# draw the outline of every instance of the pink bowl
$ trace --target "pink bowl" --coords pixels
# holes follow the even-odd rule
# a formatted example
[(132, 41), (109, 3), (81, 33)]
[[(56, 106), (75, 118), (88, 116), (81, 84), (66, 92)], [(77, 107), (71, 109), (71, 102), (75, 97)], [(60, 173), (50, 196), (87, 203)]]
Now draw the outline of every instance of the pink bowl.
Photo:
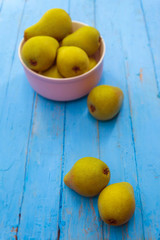
[[(25, 64), (22, 59), (21, 54), (21, 50), (24, 43), (24, 38), (19, 45), (19, 50), (18, 52), (20, 60), (24, 68), (25, 73), (29, 82), (32, 87), (36, 92), (44, 97), (52, 100), (61, 101), (68, 101), (77, 99), (82, 97), (88, 94), (91, 89), (96, 86), (100, 79), (102, 74), (103, 66), (103, 62), (105, 51), (105, 44), (103, 39), (101, 39), (101, 44), (99, 49), (95, 55), (95, 59), (97, 60), (97, 65), (89, 71), (81, 75), (75, 77), (67, 78), (63, 78), (59, 79), (47, 77), (39, 74), (29, 69)], [(79, 27), (86, 25), (80, 22), (73, 21), (72, 24), (73, 31), (77, 30)]]

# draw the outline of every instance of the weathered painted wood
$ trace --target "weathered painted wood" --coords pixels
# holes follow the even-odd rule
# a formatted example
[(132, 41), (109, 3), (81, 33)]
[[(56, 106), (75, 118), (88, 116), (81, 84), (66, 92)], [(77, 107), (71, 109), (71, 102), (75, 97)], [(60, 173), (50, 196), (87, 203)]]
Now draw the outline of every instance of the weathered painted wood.
[[(64, 172), (63, 176), (68, 172), (76, 161), (81, 158), (86, 156), (99, 157), (99, 138), (98, 140), (97, 122), (90, 116), (88, 112), (87, 107), (86, 96), (85, 98), (66, 104), (66, 117), (65, 138), (64, 161)], [(97, 198), (86, 198), (82, 197), (71, 190), (63, 184), (62, 209), (61, 214), (60, 239), (90, 239), (94, 240), (98, 239), (102, 239), (102, 223), (100, 219), (98, 214), (97, 203)], [(72, 19), (86, 23), (90, 25), (94, 25), (94, 1), (91, 1), (82, 1), (78, 2), (72, 1), (70, 3), (70, 14)]]
[[(88, 111), (86, 107), (86, 98), (84, 98), (66, 105), (66, 123), (64, 161), (64, 175), (68, 172), (76, 161), (81, 158), (87, 156), (98, 157), (98, 153), (99, 151), (98, 146), (97, 123), (89, 116)], [(101, 222), (98, 215), (97, 204), (97, 198), (86, 198), (82, 197), (71, 190), (63, 184), (63, 190), (62, 207), (61, 218), (60, 239), (102, 239), (102, 235)]]
[[(160, 118), (160, 102), (157, 96), (157, 83), (155, 77), (155, 68), (151, 57), (150, 48), (148, 45), (147, 31), (144, 32), (145, 24), (141, 9), (140, 2), (136, 1), (124, 1), (119, 7), (119, 19), (121, 16), (121, 22), (120, 20), (122, 43), (126, 68), (126, 76), (128, 83), (128, 88), (131, 111), (131, 115), (133, 130), (133, 135), (135, 144), (135, 148), (137, 167), (137, 171), (140, 189), (142, 203), (144, 230), (144, 239), (159, 239), (159, 226), (160, 210), (159, 203), (160, 193), (155, 189), (158, 189), (160, 184), (159, 173), (160, 166), (159, 162), (160, 150), (158, 142), (159, 140), (159, 134), (160, 128), (159, 124)], [(124, 16), (124, 6), (127, 10)], [(129, 29), (128, 25), (131, 26)]]
[(157, 84), (158, 90), (158, 94), (160, 97), (160, 50), (159, 52), (160, 46), (160, 40), (159, 42), (160, 34), (159, 24), (160, 20), (159, 10), (160, 8), (160, 1), (158, 0), (152, 2), (150, 1), (144, 0), (140, 0), (141, 9), (143, 14), (146, 31), (148, 42), (149, 47), (153, 65), (154, 69), (155, 77)]
[[(150, 2), (146, 0), (116, 1), (93, 0), (81, 1), (53, 1), (49, 0), (43, 1), (17, 1), (0, 0), (0, 57), (0, 89), (0, 209), (1, 213), (0, 228), (0, 239), (77, 239), (159, 239), (160, 229), (159, 225), (160, 213), (159, 201), (160, 197), (159, 188), (160, 183), (159, 172), (160, 168), (159, 159), (160, 151), (158, 143), (159, 139), (160, 103), (158, 98), (160, 73), (159, 68), (159, 57), (160, 46), (158, 41), (160, 33), (158, 27), (159, 17), (158, 13), (159, 1)], [(86, 102), (86, 97), (77, 101), (66, 103), (51, 102), (34, 94), (26, 79), (17, 55), (18, 45), (23, 35), (24, 29), (36, 22), (45, 11), (55, 7), (63, 8), (70, 12), (72, 19), (95, 25), (100, 31), (106, 42), (106, 52), (103, 76), (100, 84), (104, 83), (121, 87), (124, 92), (124, 103), (120, 113), (113, 121), (97, 123), (88, 113)], [(136, 213), (129, 223), (121, 227), (109, 227), (100, 220), (97, 207), (97, 198), (83, 198), (66, 187), (63, 182), (63, 178), (77, 160), (85, 156), (91, 156), (98, 157), (107, 163), (111, 170), (111, 183), (122, 181), (129, 181), (134, 186), (136, 201)]]
[[(1, 162), (1, 180), (2, 190), (6, 193), (1, 195), (3, 195), (1, 207), (3, 209), (4, 215), (1, 225), (2, 226), (1, 237), (4, 239), (10, 238), (11, 235), (16, 237), (21, 218), (21, 209), (23, 201), (24, 193), (23, 194), (25, 171), (25, 160), (28, 160), (28, 146), (30, 138), (30, 133), (32, 122), (31, 114), (32, 114), (33, 91), (30, 87), (25, 78), (24, 73), (17, 56), (17, 46), (15, 49), (15, 44), (13, 40), (11, 46), (5, 46), (6, 43), (10, 43), (10, 37), (9, 32), (12, 33), (8, 25), (11, 25), (14, 15), (16, 15), (17, 23), (15, 20), (15, 25), (14, 32), (16, 29), (16, 23), (18, 25), (21, 20), (20, 6), (22, 6), (22, 11), (23, 13), (24, 6), (17, 1), (17, 5), (14, 3), (15, 8), (9, 11), (9, 3), (6, 1), (1, 15), (3, 21), (2, 23), (2, 27), (8, 29), (5, 33), (7, 38), (2, 38), (1, 44), (5, 47), (1, 51), (9, 48), (8, 55), (6, 55), (6, 59), (5, 68), (3, 68), (2, 75), (4, 83), (1, 87), (1, 97), (2, 99), (1, 104), (3, 105), (2, 116), (0, 120), (1, 126), (0, 135), (3, 140), (0, 144), (1, 156), (0, 158)], [(26, 21), (27, 16), (26, 14), (24, 20), (25, 24), (21, 28), (21, 33), (18, 42), (22, 37), (24, 28), (28, 22), (31, 26), (32, 22)], [(9, 64), (8, 60), (12, 60), (10, 64), (13, 64), (13, 69), (8, 73)], [(7, 73), (11, 75), (8, 82), (5, 77)], [(50, 209), (51, 222), (54, 214), (51, 209)], [(17, 32), (12, 36), (17, 42)], [(2, 90), (4, 90), (4, 96), (2, 96)], [(57, 236), (57, 232), (51, 233)], [(16, 57), (14, 60), (14, 53), (16, 53)], [(56, 205), (55, 212), (59, 205)], [(51, 227), (49, 234), (53, 229)], [(8, 37), (9, 41), (5, 42)], [(13, 44), (13, 52), (11, 47)], [(59, 186), (57, 186), (58, 192), (59, 190)], [(32, 226), (29, 230), (33, 228), (33, 223)], [(50, 4), (48, 8), (52, 7)], [(31, 207), (28, 205), (27, 209)], [(30, 9), (27, 14), (29, 15)], [(2, 53), (5, 57), (6, 54)], [(6, 15), (10, 12), (10, 15)], [(17, 69), (21, 69), (18, 72)], [(7, 151), (8, 147), (10, 151)], [(33, 16), (31, 20), (33, 21)], [(12, 144), (16, 142), (17, 144)]]
[(28, 141), (32, 108), (33, 96), (33, 92), (28, 86), (27, 82), (22, 81), (23, 76), (17, 56), (17, 37), (19, 32), (19, 28), (25, 5), (25, 1), (15, 1), (13, 2), (5, 0), (0, 14), (0, 53), (1, 57), (0, 66), (0, 137), (0, 191), (1, 196), (0, 201), (0, 210), (2, 214), (0, 222), (1, 229), (0, 234), (0, 239), (13, 239), (16, 234), (19, 216), (18, 217), (19, 209), (19, 202), (20, 204), (23, 185), (24, 171), (25, 167), (26, 151), (28, 145)]
[[(31, 238), (36, 239), (57, 239), (58, 233), (59, 211), (60, 197), (61, 173), (63, 154), (64, 116), (64, 103), (59, 103), (47, 100), (40, 97), (36, 96), (34, 113), (32, 117), (33, 123), (28, 150), (28, 156), (26, 164), (26, 170), (24, 182), (23, 197), (21, 204), (21, 217), (19, 223), (19, 227), (17, 235), (18, 239), (27, 239)], [(22, 32), (26, 26), (29, 26), (35, 22), (49, 9), (56, 7), (62, 8), (68, 10), (68, 1), (60, 1), (54, 5), (52, 1), (45, 1), (45, 7), (43, 1), (40, 1), (37, 6), (37, 1), (31, 1), (27, 2), (22, 25)], [(36, 8), (36, 16), (33, 15)]]
[[(104, 224), (104, 239), (143, 239), (143, 229), (142, 216), (141, 201), (139, 193), (139, 184), (137, 178), (136, 160), (133, 136), (133, 130), (131, 124), (130, 108), (129, 104), (127, 80), (125, 75), (124, 64), (124, 57), (121, 45), (120, 25), (119, 24), (120, 19), (118, 19), (119, 6), (116, 1), (101, 1), (101, 5), (97, 0), (96, 11), (96, 25), (104, 38), (106, 45), (106, 52), (103, 76), (101, 83), (120, 87), (124, 93), (124, 102), (119, 115), (109, 122), (99, 122), (100, 150), (100, 158), (108, 163), (111, 170), (111, 183), (114, 183), (123, 181), (127, 181), (132, 184), (135, 192), (136, 204), (136, 210), (134, 216), (128, 223), (121, 227), (110, 227)], [(103, 20), (105, 24), (102, 24)]]
[(4, 0), (0, 0), (0, 13), (3, 5)]
[(1, 2), (0, 9), (1, 9), (0, 16), (0, 33), (1, 31), (0, 38), (0, 55), (4, 57), (2, 59), (1, 57), (0, 72), (0, 94), (0, 117), (3, 109), (3, 105), (5, 101), (5, 96), (7, 91), (8, 85), (11, 75), (11, 71), (13, 66), (13, 62), (15, 55), (17, 56), (16, 48), (17, 40), (17, 36), (19, 32), (19, 28), (25, 5), (25, 1), (22, 1), (18, 0), (13, 3), (13, 1), (6, 0)]
[(33, 117), (33, 124), (29, 147), (26, 171), (24, 193), (21, 214), (21, 219), (18, 234), (18, 239), (57, 239), (58, 228), (58, 224), (60, 192), (61, 172), (61, 168), (63, 149), (63, 144), (64, 116), (63, 112), (64, 108), (64, 104), (58, 104), (37, 96), (36, 98), (35, 109)]

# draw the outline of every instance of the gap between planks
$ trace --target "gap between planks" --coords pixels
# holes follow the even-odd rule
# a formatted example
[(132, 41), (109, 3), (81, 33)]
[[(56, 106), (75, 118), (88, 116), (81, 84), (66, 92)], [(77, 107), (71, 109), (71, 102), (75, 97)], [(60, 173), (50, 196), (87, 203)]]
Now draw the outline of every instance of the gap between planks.
[[(63, 135), (63, 146), (61, 162), (61, 168), (60, 185), (60, 190), (59, 207), (58, 221), (57, 236), (57, 240), (59, 240), (60, 239), (61, 227), (62, 214), (62, 210), (63, 194), (63, 185), (64, 169), (64, 157), (65, 143), (65, 139), (66, 123), (66, 109), (67, 105), (65, 101), (64, 106), (64, 118)], [(70, 14), (70, 0), (68, 0), (68, 14)]]
[(128, 98), (129, 106), (129, 116), (131, 129), (132, 139), (134, 153), (134, 157), (136, 170), (137, 181), (139, 197), (140, 201), (141, 213), (142, 225), (143, 239), (145, 239), (145, 235), (143, 217), (143, 209), (142, 205), (141, 192), (139, 184), (139, 178), (137, 162), (137, 156), (135, 142), (134, 130), (133, 126), (132, 111), (131, 100), (129, 86), (128, 80), (129, 76), (129, 68), (127, 60), (127, 56), (125, 56), (124, 51), (122, 37), (120, 32), (120, 43), (122, 51), (123, 57), (123, 61), (124, 71), (126, 79), (126, 86)]
[(18, 219), (18, 223), (17, 228), (16, 237), (18, 240), (18, 233), (21, 221), (21, 213), (24, 200), (24, 195), (26, 184), (26, 180), (27, 170), (29, 159), (29, 151), (30, 141), (32, 133), (33, 123), (34, 116), (34, 112), (37, 106), (37, 95), (34, 91), (33, 98), (32, 107), (30, 123), (28, 138), (26, 152), (26, 156), (24, 172), (24, 177), (23, 186), (22, 195), (20, 203)]
[(63, 130), (63, 147), (61, 161), (61, 165), (60, 172), (61, 170), (60, 181), (60, 189), (59, 196), (60, 194), (59, 201), (59, 210), (58, 221), (58, 225), (57, 240), (61, 239), (60, 238), (61, 223), (62, 217), (62, 210), (63, 194), (63, 185), (64, 169), (64, 163), (65, 155), (64, 157), (65, 147), (65, 141), (66, 125), (66, 103), (64, 103), (64, 121), (63, 125), (64, 123)]
[(144, 9), (143, 4), (143, 0), (138, 0), (140, 1), (140, 5), (141, 9), (144, 22), (146, 33), (148, 41), (148, 44), (151, 56), (153, 66), (155, 78), (158, 91), (158, 93), (157, 97), (160, 97), (160, 84), (158, 80), (158, 77), (156, 67), (154, 56), (152, 47), (151, 42), (150, 35), (147, 22)]
[(1, 11), (3, 6), (4, 0), (1, 0), (0, 3), (0, 13)]

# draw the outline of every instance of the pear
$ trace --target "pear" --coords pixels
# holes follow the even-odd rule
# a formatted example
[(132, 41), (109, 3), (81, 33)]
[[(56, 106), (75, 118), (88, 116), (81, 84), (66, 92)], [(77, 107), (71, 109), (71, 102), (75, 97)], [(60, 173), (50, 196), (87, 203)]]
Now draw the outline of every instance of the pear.
[(95, 67), (97, 63), (95, 59), (93, 57), (89, 57), (89, 67), (88, 71)]
[(63, 76), (59, 73), (56, 65), (54, 65), (46, 71), (42, 73), (42, 75), (53, 78), (63, 78)]
[(103, 221), (110, 225), (114, 225), (116, 226), (121, 225), (129, 221), (129, 220), (132, 216), (134, 214), (135, 208), (135, 204), (134, 191), (132, 185), (127, 182), (120, 182), (122, 183), (118, 183), (112, 184), (103, 189), (99, 196), (98, 201), (98, 207), (100, 215)]
[(92, 89), (89, 94), (87, 99), (87, 103), (90, 114), (95, 118), (99, 120), (109, 120), (116, 116), (117, 114), (120, 110), (123, 100), (123, 93), (121, 89), (120, 88), (107, 85), (101, 85)]
[(93, 55), (98, 49), (100, 45), (100, 35), (98, 31), (98, 30), (93, 27), (87, 26), (83, 26), (85, 27), (82, 27), (77, 30), (63, 39), (62, 42), (62, 46), (76, 46), (82, 48), (88, 55), (89, 56)]
[(77, 76), (84, 73), (88, 70), (89, 64), (89, 59), (86, 53), (80, 48), (73, 46), (66, 46), (58, 49), (57, 60), (57, 66), (58, 70), (63, 77), (72, 77)]
[(38, 37), (34, 37), (25, 42), (22, 48), (21, 54), (24, 62), (29, 68), (38, 72), (44, 71), (48, 69), (53, 63), (56, 57), (56, 53), (59, 46), (59, 44), (57, 40), (51, 37), (45, 36), (36, 36)]
[(37, 23), (28, 28), (24, 31), (24, 39), (26, 40), (32, 37), (37, 36), (50, 36), (57, 39), (59, 41), (61, 40), (69, 34), (71, 33), (72, 29), (72, 24), (71, 19), (67, 12), (65, 10), (57, 8), (55, 8), (47, 11)]
[(81, 195), (87, 197), (91, 197), (95, 196), (109, 183), (110, 177), (110, 171), (108, 167), (104, 162), (97, 158), (91, 157), (86, 157), (79, 159), (74, 165), (70, 171), (65, 175), (64, 179), (64, 183), (73, 190), (80, 194)]

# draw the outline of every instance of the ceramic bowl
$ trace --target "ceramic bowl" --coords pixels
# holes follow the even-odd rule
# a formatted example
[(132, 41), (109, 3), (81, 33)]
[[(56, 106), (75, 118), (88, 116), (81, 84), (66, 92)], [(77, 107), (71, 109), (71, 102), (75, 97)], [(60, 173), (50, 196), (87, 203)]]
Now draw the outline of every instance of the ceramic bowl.
[[(37, 93), (46, 98), (51, 100), (62, 101), (68, 101), (77, 99), (82, 97), (88, 94), (91, 89), (97, 85), (101, 77), (103, 68), (103, 62), (105, 51), (105, 44), (103, 39), (101, 37), (101, 44), (99, 49), (95, 55), (96, 56), (94, 56), (97, 61), (97, 65), (89, 71), (81, 75), (75, 77), (67, 78), (61, 78), (59, 79), (47, 77), (39, 74), (33, 71), (26, 66), (22, 59), (21, 54), (21, 50), (24, 43), (24, 38), (21, 42), (19, 46), (19, 57), (24, 69), (27, 78), (31, 86)], [(86, 25), (86, 24), (80, 22), (74, 21), (73, 20), (72, 25), (73, 32), (79, 28)]]

